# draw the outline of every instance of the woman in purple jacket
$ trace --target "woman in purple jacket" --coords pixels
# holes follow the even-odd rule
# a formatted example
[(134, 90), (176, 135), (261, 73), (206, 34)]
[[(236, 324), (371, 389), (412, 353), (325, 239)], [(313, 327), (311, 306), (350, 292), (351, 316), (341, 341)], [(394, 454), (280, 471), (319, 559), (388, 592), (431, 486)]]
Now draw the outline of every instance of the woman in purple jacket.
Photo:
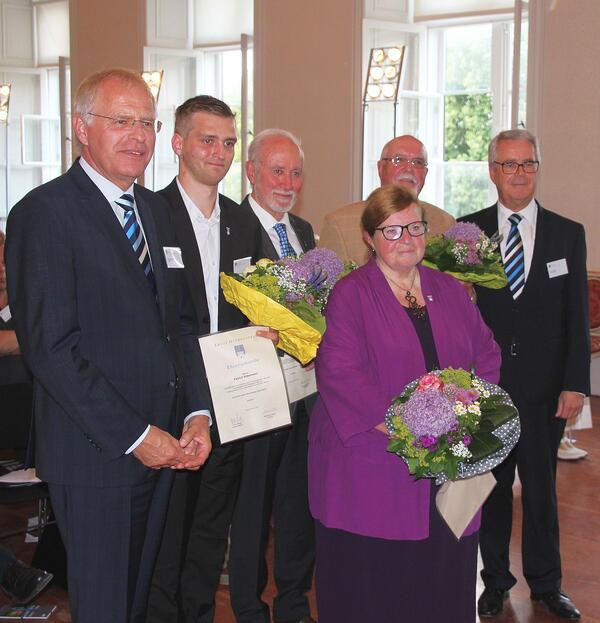
[(309, 491), (311, 511), (316, 520), (317, 550), (316, 579), (319, 622), (328, 623), (418, 621), (423, 622), (445, 620), (454, 623), (475, 622), (475, 602), (478, 514), (458, 542), (440, 517), (433, 502), (437, 488), (431, 480), (415, 481), (400, 458), (385, 451), (388, 440), (383, 420), (391, 401), (410, 382), (431, 369), (450, 367), (472, 369), (482, 378), (497, 384), (501, 360), (499, 349), (464, 288), (454, 278), (419, 265), (424, 255), (426, 224), (415, 196), (408, 190), (388, 185), (371, 193), (361, 220), (366, 240), (373, 250), (373, 259), (336, 284), (326, 310), (327, 328), (316, 362), (319, 398), (311, 416), (309, 439)]

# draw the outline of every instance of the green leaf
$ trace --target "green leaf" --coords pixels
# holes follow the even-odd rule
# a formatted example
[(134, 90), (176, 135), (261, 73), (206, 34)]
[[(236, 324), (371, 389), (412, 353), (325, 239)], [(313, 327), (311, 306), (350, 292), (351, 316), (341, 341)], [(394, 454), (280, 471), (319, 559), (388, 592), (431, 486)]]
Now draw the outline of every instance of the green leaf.
[(318, 309), (314, 306), (309, 305), (306, 301), (296, 301), (290, 304), (290, 308), (293, 313), (309, 325), (318, 331), (323, 335), (326, 329), (326, 322), (324, 317)]
[(386, 448), (388, 452), (395, 453), (400, 453), (403, 451), (405, 444), (403, 440), (397, 439), (391, 439), (388, 444)]
[(495, 429), (504, 424), (518, 415), (518, 412), (516, 408), (512, 406), (504, 404), (495, 404), (492, 411), (487, 406), (481, 405), (482, 418), (481, 419), (481, 427), (490, 426)]
[(468, 462), (473, 463), (486, 457), (489, 456), (503, 447), (503, 444), (501, 440), (490, 432), (479, 430), (478, 432), (473, 434), (471, 444), (469, 444), (468, 448), (472, 455)]

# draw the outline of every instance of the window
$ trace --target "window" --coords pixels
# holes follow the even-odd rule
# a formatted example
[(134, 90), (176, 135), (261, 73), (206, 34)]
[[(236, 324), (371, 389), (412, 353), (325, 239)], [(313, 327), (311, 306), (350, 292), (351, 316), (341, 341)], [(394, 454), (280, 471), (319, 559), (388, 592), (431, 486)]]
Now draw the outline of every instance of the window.
[[(492, 21), (466, 23), (454, 20), (428, 27), (421, 25), (395, 25), (384, 29), (381, 22), (366, 23), (365, 54), (366, 59), (371, 46), (405, 44), (407, 65), (403, 70), (399, 102), (396, 108), (396, 135), (413, 134), (423, 141), (428, 151), (429, 170), (421, 198), (442, 207), (455, 216), (461, 216), (484, 208), (496, 199), (495, 189), (488, 178), (487, 149), (490, 139), (498, 132), (511, 127), (512, 67), (514, 20), (498, 18)], [(363, 196), (379, 185), (376, 163), (383, 145), (392, 138), (393, 104), (386, 103), (365, 113), (365, 150)], [(518, 122), (525, 118), (525, 99), (527, 44), (527, 25), (524, 20), (521, 33)]]
[[(161, 131), (157, 136), (155, 155), (146, 172), (145, 183), (151, 189), (158, 190), (167, 186), (177, 174), (178, 168), (177, 159), (171, 148), (171, 139), (174, 129), (174, 114), (176, 107), (189, 98), (199, 94), (211, 95), (225, 101), (236, 114), (238, 138), (242, 135), (241, 121), (242, 115), (242, 51), (240, 45), (235, 46), (202, 48), (187, 51), (150, 49), (146, 50), (145, 66), (149, 69), (164, 69), (164, 75), (158, 105), (159, 119), (164, 123)], [(242, 164), (241, 141), (238, 140), (233, 163), (229, 172), (221, 184), (220, 192), (239, 202), (242, 198)], [(252, 80), (248, 79), (248, 134), (252, 134)], [(248, 76), (252, 76), (253, 68), (252, 48), (247, 53)]]

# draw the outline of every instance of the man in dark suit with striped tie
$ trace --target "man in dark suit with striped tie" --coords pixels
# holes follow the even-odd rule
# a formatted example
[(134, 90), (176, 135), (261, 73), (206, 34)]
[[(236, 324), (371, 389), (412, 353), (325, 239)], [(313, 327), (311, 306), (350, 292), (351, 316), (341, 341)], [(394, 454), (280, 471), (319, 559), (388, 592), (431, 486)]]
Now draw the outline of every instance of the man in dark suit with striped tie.
[(81, 156), (64, 175), (32, 191), (12, 209), (8, 221), (6, 256), (10, 305), (19, 342), (34, 379), (34, 417), (37, 474), (49, 483), (52, 504), (67, 552), (69, 593), (72, 619), (78, 623), (140, 623), (144, 621), (147, 593), (172, 481), (172, 468), (198, 469), (210, 452), (208, 393), (204, 383), (193, 308), (183, 280), (181, 253), (176, 242), (168, 205), (161, 197), (133, 183), (152, 158), (157, 128), (155, 102), (140, 74), (115, 68), (92, 75), (82, 82), (74, 99), (73, 128), (81, 147)]
[[(241, 484), (232, 524), (229, 565), (231, 601), (238, 623), (267, 623), (271, 622), (269, 606), (260, 599), (267, 581), (266, 549), (271, 512), (274, 518), (275, 558), (274, 570), (277, 593), (273, 605), (273, 618), (276, 623), (312, 623), (307, 595), (311, 587), (314, 563), (314, 524), (308, 508), (307, 481), (307, 445), (308, 415), (312, 402), (309, 398), (293, 404), (293, 424), (291, 428), (250, 439), (245, 443)], [(290, 213), (302, 188), (304, 155), (299, 140), (289, 132), (277, 129), (261, 131), (250, 144), (246, 171), (252, 186), (252, 193), (243, 200), (241, 207), (247, 214), (255, 216), (261, 224), (262, 256), (275, 260), (288, 255), (296, 255), (314, 248), (315, 240), (311, 225), (305, 220)]]
[(503, 131), (492, 140), (489, 149), (489, 172), (498, 192), (498, 204), (461, 219), (475, 223), (490, 236), (498, 230), (503, 236), (501, 250), (509, 285), (499, 290), (477, 287), (477, 301), (482, 314), (502, 350), (501, 386), (510, 394), (521, 415), (521, 436), (516, 448), (494, 472), (497, 484), (483, 508), (480, 538), (485, 589), (478, 601), (479, 616), (488, 617), (500, 614), (509, 590), (517, 581), (509, 570), (509, 546), (512, 522), (512, 486), (517, 466), (522, 486), (523, 524), (523, 571), (534, 601), (541, 602), (554, 614), (565, 619), (576, 620), (581, 616), (574, 604), (561, 590), (561, 568), (555, 479), (558, 446), (567, 420), (580, 414), (584, 398), (590, 391), (590, 349), (589, 344), (585, 234), (582, 225), (543, 208), (534, 198), (540, 157), (536, 138), (526, 130)]

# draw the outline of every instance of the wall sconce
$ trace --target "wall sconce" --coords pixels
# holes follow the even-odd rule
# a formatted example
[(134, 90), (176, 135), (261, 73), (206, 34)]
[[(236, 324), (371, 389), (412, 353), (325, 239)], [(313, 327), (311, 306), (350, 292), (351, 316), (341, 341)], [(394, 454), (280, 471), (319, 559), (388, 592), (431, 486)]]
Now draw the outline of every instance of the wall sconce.
[(0, 123), (8, 123), (8, 118), (9, 108), (11, 88), (11, 84), (0, 84)]
[(142, 77), (148, 86), (154, 98), (155, 102), (158, 102), (161, 87), (163, 78), (164, 70), (152, 70), (142, 72)]
[(397, 101), (405, 47), (404, 45), (384, 48), (372, 48), (370, 52), (369, 64), (363, 99), (364, 104), (376, 101)]

